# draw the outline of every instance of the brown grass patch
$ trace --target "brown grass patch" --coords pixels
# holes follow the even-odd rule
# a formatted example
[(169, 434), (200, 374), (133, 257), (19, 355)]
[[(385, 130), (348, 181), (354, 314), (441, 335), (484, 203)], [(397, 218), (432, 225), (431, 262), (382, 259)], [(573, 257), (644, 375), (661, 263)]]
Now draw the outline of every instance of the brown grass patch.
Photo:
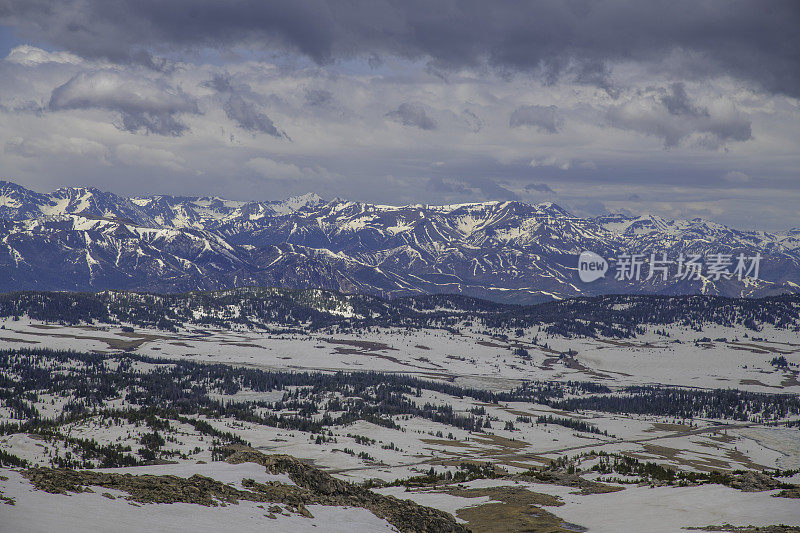
[(792, 353), (796, 350), (781, 350), (777, 348), (770, 346), (765, 346), (760, 344), (740, 342), (731, 342), (728, 343), (731, 347), (738, 346), (744, 347), (753, 350), (757, 350), (753, 353), (775, 353), (787, 355)]
[(478, 340), (477, 343), (478, 344), (482, 346), (489, 347), (505, 349), (509, 347), (508, 346), (495, 343), (488, 341)]
[(768, 385), (758, 380), (750, 379), (741, 379), (739, 383), (741, 384), (739, 385), (751, 385), (760, 386), (768, 388), (782, 388), (778, 386)]
[(489, 497), (494, 501), (484, 504), (457, 510), (456, 515), (467, 522), (470, 529), (476, 533), (501, 531), (511, 533), (524, 532), (565, 533), (586, 530), (580, 526), (565, 523), (561, 518), (543, 509), (542, 506), (559, 506), (564, 504), (558, 497), (533, 492), (523, 487), (503, 486), (480, 489), (463, 489), (457, 488), (446, 491), (447, 494), (468, 498)]
[(683, 433), (692, 431), (695, 428), (690, 428), (689, 426), (681, 424), (661, 423), (653, 423), (651, 427), (643, 431), (647, 433), (658, 432), (672, 432)]
[[(708, 472), (716, 470), (717, 471), (730, 470), (731, 466), (729, 462), (713, 457), (704, 457), (700, 459), (690, 459), (679, 457), (683, 450), (651, 444), (642, 444), (643, 451), (648, 454), (657, 456), (668, 461), (681, 466), (688, 466), (698, 470)], [(624, 452), (624, 454), (645, 461), (652, 461), (653, 459), (636, 453), (628, 452)]]
[(510, 451), (516, 451), (530, 445), (526, 441), (515, 440), (491, 434), (484, 434), (482, 435), (473, 437), (473, 441), (483, 444), (488, 445)]
[(754, 462), (748, 457), (738, 450), (727, 450), (726, 455), (730, 460), (741, 464), (748, 469), (761, 471), (769, 468), (765, 466), (758, 464)]
[(800, 381), (798, 381), (798, 376), (800, 372), (796, 371), (787, 371), (788, 376), (786, 376), (784, 380), (782, 380), (780, 386), (785, 387), (800, 386)]
[(0, 340), (8, 342), (16, 343), (31, 344), (39, 344), (39, 341), (36, 341), (18, 338), (12, 337), (0, 337)]
[(433, 439), (423, 438), (419, 440), (426, 444), (453, 447), (468, 448), (473, 446), (469, 443), (455, 440), (439, 439)]
[(330, 344), (350, 346), (363, 351), (385, 351), (389, 350), (394, 351), (398, 350), (384, 343), (371, 341), (351, 340), (324, 338), (322, 340)]

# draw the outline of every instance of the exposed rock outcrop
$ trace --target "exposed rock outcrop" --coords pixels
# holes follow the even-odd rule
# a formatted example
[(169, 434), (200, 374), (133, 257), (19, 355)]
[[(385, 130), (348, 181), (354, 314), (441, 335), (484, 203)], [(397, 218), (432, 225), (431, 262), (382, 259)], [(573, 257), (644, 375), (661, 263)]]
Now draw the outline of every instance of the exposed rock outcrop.
[(23, 471), (24, 475), (37, 489), (56, 494), (92, 492), (91, 487), (99, 487), (127, 492), (129, 500), (140, 503), (190, 503), (208, 506), (236, 504), (241, 500), (285, 505), (292, 512), (311, 518), (307, 505), (346, 506), (366, 508), (378, 517), (386, 520), (403, 532), (446, 533), (460, 533), (469, 531), (448, 513), (412, 502), (378, 494), (367, 489), (338, 479), (289, 455), (267, 455), (250, 448), (239, 446), (228, 449), (227, 461), (234, 464), (251, 462), (263, 465), (269, 473), (287, 474), (296, 485), (289, 485), (277, 482), (260, 483), (252, 479), (245, 479), (241, 482), (245, 490), (241, 490), (209, 477), (197, 474), (187, 478), (168, 475), (139, 475), (68, 469), (34, 468)]

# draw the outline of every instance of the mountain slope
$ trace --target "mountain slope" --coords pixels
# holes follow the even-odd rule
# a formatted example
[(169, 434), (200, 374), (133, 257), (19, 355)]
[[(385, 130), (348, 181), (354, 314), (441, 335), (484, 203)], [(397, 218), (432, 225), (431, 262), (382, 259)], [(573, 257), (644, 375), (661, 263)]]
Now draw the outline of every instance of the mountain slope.
[[(440, 206), (413, 205), (396, 207), (337, 200), (325, 202), (313, 193), (275, 202), (236, 202), (213, 197), (180, 197), (162, 196), (126, 198), (91, 188), (63, 188), (45, 195), (8, 182), (0, 182), (0, 290), (84, 290), (125, 289), (164, 292), (266, 285), (300, 288), (317, 287), (346, 292), (393, 296), (430, 293), (456, 293), (507, 302), (528, 303), (572, 296), (614, 293), (711, 294), (730, 296), (763, 296), (800, 290), (800, 229), (779, 233), (741, 231), (701, 219), (672, 221), (653, 216), (633, 217), (617, 215), (579, 219), (553, 203), (531, 205), (520, 202), (489, 202)], [(730, 255), (732, 271), (738, 254), (762, 256), (758, 278), (738, 279), (705, 275), (695, 281), (674, 277), (645, 279), (617, 281), (612, 267), (605, 277), (592, 283), (582, 283), (577, 276), (578, 254), (587, 249), (611, 261), (622, 253), (663, 254), (672, 262), (682, 255), (721, 253)]]

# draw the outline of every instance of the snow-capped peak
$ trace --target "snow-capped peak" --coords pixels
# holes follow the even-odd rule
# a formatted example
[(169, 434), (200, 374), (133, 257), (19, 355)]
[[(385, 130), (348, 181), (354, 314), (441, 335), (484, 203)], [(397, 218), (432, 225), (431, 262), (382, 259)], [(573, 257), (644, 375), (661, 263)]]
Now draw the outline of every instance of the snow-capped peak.
[(688, 284), (652, 282), (635, 286), (616, 284), (609, 279), (584, 287), (575, 278), (572, 257), (587, 249), (611, 259), (621, 252), (682, 254), (735, 253), (762, 254), (767, 278), (744, 288), (728, 279), (702, 288), (722, 294), (756, 295), (758, 291), (772, 294), (800, 286), (800, 229), (777, 233), (735, 230), (707, 220), (668, 220), (656, 215), (611, 214), (593, 218), (577, 217), (552, 202), (532, 205), (517, 201), (490, 201), (438, 206), (420, 204), (399, 206), (373, 204), (336, 199), (326, 203), (313, 192), (277, 201), (238, 201), (214, 197), (158, 196), (127, 198), (93, 188), (64, 188), (42, 195), (6, 181), (0, 184), (0, 265), (10, 268), (8, 280), (30, 279), (31, 288), (59, 282), (51, 288), (83, 290), (124, 287), (151, 290), (181, 290), (249, 285), (320, 286), (355, 292), (402, 294), (425, 292), (455, 292), (480, 296), (501, 295), (507, 302), (517, 298), (565, 297), (577, 294), (644, 290), (690, 292)]

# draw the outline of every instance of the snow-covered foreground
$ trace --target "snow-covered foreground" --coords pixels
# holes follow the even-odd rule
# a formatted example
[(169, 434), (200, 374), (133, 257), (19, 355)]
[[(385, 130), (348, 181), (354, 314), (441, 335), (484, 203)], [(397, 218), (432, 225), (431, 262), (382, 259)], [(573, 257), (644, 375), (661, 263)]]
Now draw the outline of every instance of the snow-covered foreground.
[[(186, 503), (156, 504), (139, 504), (125, 500), (126, 494), (118, 490), (98, 488), (92, 493), (61, 495), (36, 490), (16, 471), (0, 469), (0, 475), (9, 478), (4, 481), (0, 480), (0, 489), (4, 496), (15, 499), (15, 505), (0, 505), (0, 530), (4, 533), (92, 533), (106, 533), (110, 531), (124, 533), (243, 532), (281, 531), (306, 533), (317, 532), (352, 533), (357, 532), (398, 531), (392, 526), (363, 508), (308, 505), (312, 518), (294, 514), (270, 513), (267, 505), (246, 501), (231, 505), (212, 507)], [(208, 465), (141, 467), (126, 470), (138, 473), (178, 475), (184, 477), (197, 473), (228, 483), (254, 477), (259, 481), (267, 481), (263, 468), (252, 464), (240, 465)]]
[[(376, 408), (402, 405), (405, 410), (382, 418), (362, 418), (315, 428), (266, 421), (269, 416), (304, 419), (315, 424), (348, 414), (348, 400), (369, 398), (376, 388), (359, 389), (356, 383), (336, 390), (300, 385), (257, 388), (238, 383), (228, 391), (222, 370), (181, 386), (202, 390), (210, 410), (213, 402), (244, 405), (253, 418), (188, 409), (180, 416), (163, 412), (151, 420), (131, 416), (145, 401), (172, 401), (167, 397), (142, 396), (142, 383), (122, 385), (102, 399), (97, 410), (58, 426), (53, 433), (37, 428), (0, 434), (0, 449), (31, 465), (56, 466), (72, 462), (94, 442), (114, 447), (141, 463), (146, 440), (156, 434), (165, 440), (154, 448), (159, 458), (176, 464), (105, 469), (101, 471), (188, 477), (198, 473), (242, 489), (242, 479), (293, 485), (286, 474), (267, 474), (253, 463), (231, 465), (218, 461), (214, 451), (222, 440), (242, 442), (266, 454), (289, 454), (352, 483), (389, 483), (429, 474), (454, 476), (466, 471), (463, 464), (491, 464), (501, 477), (463, 482), (462, 488), (488, 490), (484, 495), (461, 496), (450, 493), (452, 487), (383, 487), (374, 490), (449, 512), (477, 531), (493, 531), (474, 523), (475, 514), (498, 503), (494, 488), (511, 485), (556, 499), (540, 508), (566, 522), (594, 532), (631, 531), (674, 532), (690, 526), (800, 524), (799, 500), (776, 496), (778, 489), (745, 492), (712, 482), (695, 486), (637, 486), (637, 476), (596, 471), (602, 457), (650, 462), (680, 472), (696, 473), (800, 469), (800, 432), (797, 412), (773, 420), (760, 411), (741, 419), (620, 412), (595, 408), (571, 410), (533, 401), (486, 401), (433, 388), (394, 389), (407, 403), (374, 404)], [(216, 329), (188, 329), (173, 333), (136, 327), (133, 332), (110, 326), (60, 326), (23, 319), (0, 321), (0, 349), (45, 348), (104, 354), (100, 366), (112, 377), (124, 364), (130, 380), (182, 365), (175, 362), (222, 363), (225, 369), (284, 372), (376, 370), (391, 375), (413, 375), (435, 383), (507, 391), (526, 380), (557, 381), (568, 399), (592, 395), (584, 389), (569, 389), (568, 381), (590, 381), (619, 398), (627, 385), (677, 385), (699, 389), (736, 389), (764, 393), (799, 394), (800, 333), (767, 327), (757, 334), (738, 328), (708, 327), (701, 332), (666, 326), (629, 340), (549, 337), (534, 329), (508, 337), (463, 326), (459, 335), (438, 329), (388, 328), (362, 332), (319, 331), (302, 335)], [(118, 491), (97, 488), (91, 493), (60, 495), (35, 490), (17, 469), (0, 468), (0, 492), (15, 505), (0, 503), (0, 532), (67, 531), (393, 531), (393, 526), (363, 508), (308, 505), (312, 518), (295, 513), (274, 513), (265, 505), (247, 501), (215, 508), (186, 503), (134, 504)], [(0, 423), (17, 423), (32, 408), (43, 419), (54, 419), (88, 398), (71, 389), (28, 388), (22, 405), (0, 401)], [(543, 468), (562, 458), (586, 480), (623, 489), (616, 492), (580, 494), (575, 487), (518, 480), (521, 473)], [(79, 359), (43, 358), (36, 363), (53, 375), (94, 379), (98, 367)], [(12, 382), (23, 377), (31, 362), (1, 369)], [(475, 431), (453, 422), (448, 416), (477, 419), (487, 424)], [(100, 467), (97, 456), (82, 455), (80, 466)], [(412, 414), (412, 408), (443, 414), (442, 418)], [(192, 370), (184, 370), (174, 380), (187, 380)]]
[[(464, 484), (468, 488), (490, 488), (506, 486), (524, 487), (536, 493), (553, 495), (561, 499), (562, 505), (545, 508), (569, 523), (585, 527), (589, 533), (616, 533), (627, 532), (676, 533), (687, 527), (701, 527), (726, 524), (763, 526), (780, 524), (795, 525), (800, 524), (800, 506), (796, 500), (773, 497), (774, 492), (746, 493), (716, 485), (693, 487), (629, 487), (619, 492), (586, 495), (576, 494), (574, 488), (537, 483), (512, 483), (504, 481), (482, 480)], [(401, 488), (377, 489), (384, 494), (411, 499), (423, 505), (436, 506), (457, 515), (458, 511), (468, 507), (488, 504), (495, 500), (489, 497), (475, 498), (458, 497), (430, 490), (406, 492)]]
[[(52, 494), (36, 490), (16, 470), (0, 469), (0, 493), (16, 501), (14, 505), (0, 505), (0, 531), (17, 533), (86, 532), (118, 531), (122, 533), (169, 532), (267, 531), (306, 532), (326, 531), (348, 533), (398, 531), (393, 526), (363, 508), (308, 505), (311, 517), (302, 516), (281, 505), (283, 513), (270, 512), (271, 505), (245, 501), (213, 507), (184, 503), (160, 504), (140, 504), (129, 501), (123, 491), (97, 487), (90, 493)], [(458, 485), (463, 489), (493, 489), (506, 486), (527, 489), (534, 493), (555, 496), (557, 505), (543, 507), (580, 531), (595, 533), (639, 532), (676, 533), (690, 527), (727, 524), (763, 526), (781, 524), (800, 525), (800, 508), (796, 500), (773, 497), (777, 491), (749, 493), (717, 485), (689, 487), (628, 487), (621, 491), (604, 494), (581, 495), (572, 488), (540, 483), (515, 482), (504, 480), (479, 480)], [(233, 465), (214, 463), (202, 465), (169, 465), (113, 470), (137, 474), (172, 475), (183, 477), (198, 473), (239, 487), (243, 478), (253, 478), (257, 481), (287, 482), (282, 477), (265, 474), (263, 467), (252, 464)], [(465, 509), (496, 505), (499, 501), (491, 496), (465, 497), (449, 495), (446, 489), (405, 490), (401, 487), (390, 487), (374, 491), (443, 510), (457, 516)]]
[(556, 508), (557, 515), (570, 522), (588, 525), (588, 530), (593, 533), (612, 533), (642, 531), (653, 533), (673, 533), (687, 527), (701, 527), (725, 524), (765, 526), (777, 524), (800, 525), (800, 506), (795, 499), (774, 498), (772, 493), (746, 493), (716, 485), (697, 487), (635, 487), (619, 492), (590, 496), (563, 495), (565, 506)]

